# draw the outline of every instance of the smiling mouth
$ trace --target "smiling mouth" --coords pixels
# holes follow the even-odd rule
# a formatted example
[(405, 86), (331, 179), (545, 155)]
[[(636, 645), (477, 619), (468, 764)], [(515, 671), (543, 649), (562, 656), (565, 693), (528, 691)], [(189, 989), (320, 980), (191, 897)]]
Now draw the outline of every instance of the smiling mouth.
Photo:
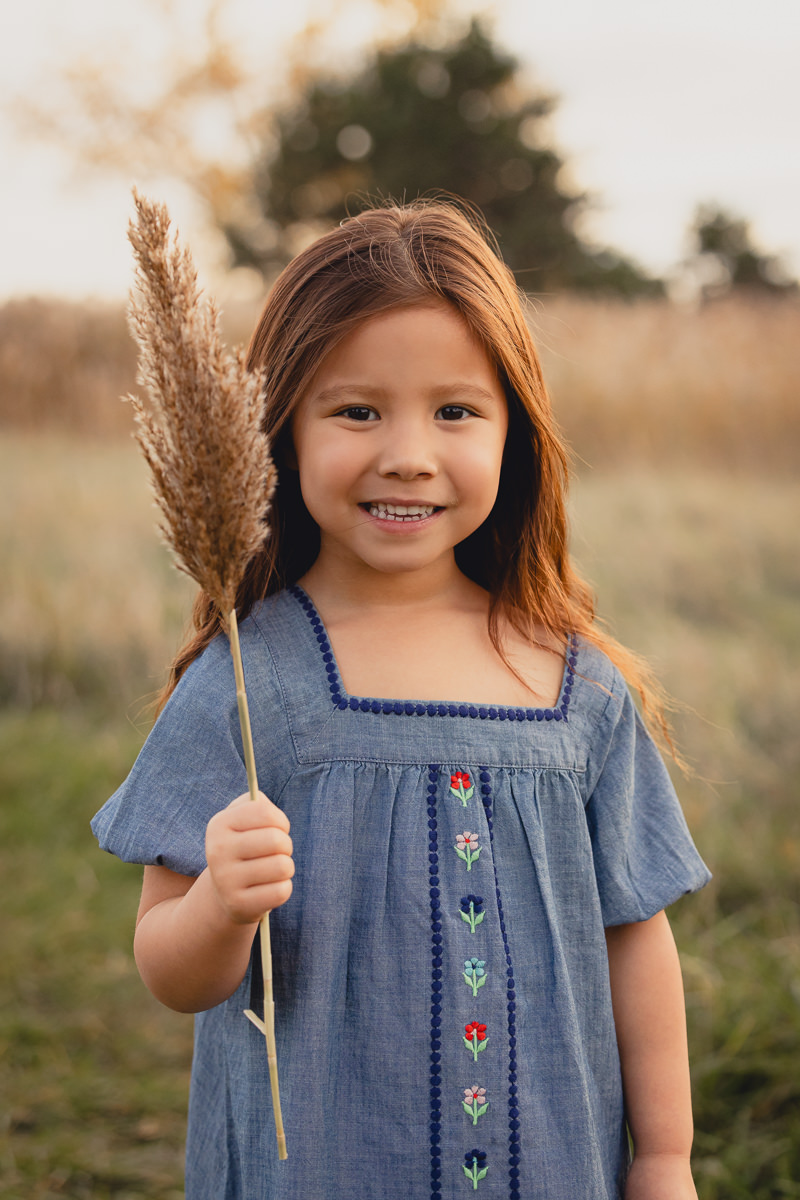
[(427, 505), (404, 505), (388, 504), (381, 502), (367, 503), (359, 505), (373, 517), (382, 520), (394, 522), (411, 523), (420, 521), (431, 516), (436, 512), (441, 511), (441, 506)]

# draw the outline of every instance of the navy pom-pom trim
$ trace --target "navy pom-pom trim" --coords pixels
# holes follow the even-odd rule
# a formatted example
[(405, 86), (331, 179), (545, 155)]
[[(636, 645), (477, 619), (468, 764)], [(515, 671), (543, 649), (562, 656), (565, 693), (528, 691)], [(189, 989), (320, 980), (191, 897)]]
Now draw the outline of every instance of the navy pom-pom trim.
[(567, 721), (577, 662), (577, 645), (574, 637), (570, 637), (567, 651), (566, 674), (558, 706), (554, 708), (523, 708), (495, 706), (485, 707), (481, 706), (384, 700), (348, 696), (342, 685), (324, 626), (311, 600), (299, 585), (293, 585), (288, 590), (298, 601), (309, 619), (324, 661), (332, 704), (339, 709), (363, 713), (405, 716), (453, 717), (495, 721)]

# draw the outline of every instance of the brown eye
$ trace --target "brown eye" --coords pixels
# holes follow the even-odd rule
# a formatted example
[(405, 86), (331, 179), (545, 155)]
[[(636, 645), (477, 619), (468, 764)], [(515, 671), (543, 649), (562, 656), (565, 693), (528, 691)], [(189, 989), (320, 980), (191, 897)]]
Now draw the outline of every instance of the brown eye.
[(342, 410), (341, 415), (355, 421), (366, 422), (373, 418), (377, 419), (377, 414), (371, 409), (365, 406), (352, 406)]
[(471, 415), (469, 410), (462, 406), (458, 405), (448, 405), (440, 409), (437, 415), (443, 420), (448, 421), (459, 421)]

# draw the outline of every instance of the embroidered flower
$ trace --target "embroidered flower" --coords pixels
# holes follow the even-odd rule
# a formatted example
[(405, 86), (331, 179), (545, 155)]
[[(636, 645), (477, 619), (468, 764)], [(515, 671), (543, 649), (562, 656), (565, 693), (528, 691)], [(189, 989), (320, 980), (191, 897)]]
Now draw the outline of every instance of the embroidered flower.
[(482, 897), (471, 894), (461, 898), (460, 908), (462, 920), (469, 924), (472, 933), (475, 933), (477, 925), (483, 922), (485, 915)]
[(472, 1181), (474, 1190), (477, 1190), (478, 1181), (482, 1179), (486, 1176), (489, 1167), (485, 1165), (487, 1157), (486, 1153), (477, 1149), (472, 1149), (465, 1154), (463, 1168), (465, 1175)]
[(488, 1103), (485, 1099), (486, 1089), (481, 1087), (472, 1087), (464, 1090), (464, 1094), (465, 1098), (462, 1102), (465, 1112), (473, 1118), (473, 1125), (476, 1125), (479, 1117), (485, 1114), (488, 1108)]
[(473, 989), (473, 996), (477, 996), (477, 990), (485, 984), (486, 980), (485, 961), (474, 957), (465, 961), (464, 980)]
[(450, 778), (450, 790), (453, 795), (461, 800), (463, 806), (466, 807), (468, 801), (472, 796), (474, 792), (474, 787), (467, 772), (457, 771)]
[(487, 1040), (487, 1025), (474, 1021), (465, 1026), (465, 1035), (463, 1041), (466, 1049), (472, 1052), (474, 1061), (477, 1062), (478, 1053), (482, 1051), (486, 1048)]
[(479, 834), (466, 831), (456, 836), (456, 844), (454, 848), (459, 857), (467, 863), (467, 870), (471, 870), (472, 863), (476, 861), (480, 855)]

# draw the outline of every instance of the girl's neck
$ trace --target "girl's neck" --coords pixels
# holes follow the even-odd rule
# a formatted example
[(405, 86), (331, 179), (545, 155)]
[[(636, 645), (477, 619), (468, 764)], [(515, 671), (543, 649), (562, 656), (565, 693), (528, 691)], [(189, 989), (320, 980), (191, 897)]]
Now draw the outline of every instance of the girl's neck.
[(367, 612), (404, 612), (408, 617), (414, 612), (480, 611), (488, 614), (489, 597), (485, 591), (471, 581), (458, 569), (454, 558), (419, 571), (388, 574), (369, 570), (353, 572), (336, 563), (324, 563), (318, 559), (299, 582), (329, 622), (347, 621), (349, 615), (362, 620)]

